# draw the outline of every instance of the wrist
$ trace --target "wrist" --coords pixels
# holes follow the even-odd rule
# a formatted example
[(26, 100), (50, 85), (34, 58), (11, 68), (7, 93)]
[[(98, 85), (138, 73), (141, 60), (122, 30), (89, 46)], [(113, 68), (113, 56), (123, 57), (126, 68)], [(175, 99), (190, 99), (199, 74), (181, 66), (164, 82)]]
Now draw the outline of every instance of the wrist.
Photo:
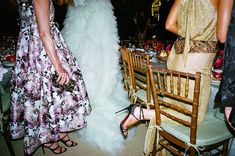
[(54, 65), (54, 67), (56, 71), (62, 68), (62, 65), (59, 63), (58, 63)]

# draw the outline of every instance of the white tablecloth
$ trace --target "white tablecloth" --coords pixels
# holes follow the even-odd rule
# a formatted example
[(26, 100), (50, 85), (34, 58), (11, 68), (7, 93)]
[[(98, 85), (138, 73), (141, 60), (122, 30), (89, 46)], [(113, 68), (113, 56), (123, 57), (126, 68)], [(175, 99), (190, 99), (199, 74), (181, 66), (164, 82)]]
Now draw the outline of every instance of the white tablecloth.
[(1, 94), (5, 93), (4, 89), (5, 88), (3, 87), (8, 85), (9, 86), (10, 79), (12, 74), (12, 67), (8, 67), (6, 68), (2, 66), (1, 65), (0, 63), (0, 92)]
[[(1, 65), (1, 61), (0, 64), (0, 81), (1, 83), (3, 79), (3, 75), (8, 72), (8, 70), (2, 67), (4, 66)], [(0, 92), (1, 94), (5, 92), (0, 82)]]
[(2, 67), (0, 63), (0, 81), (2, 81), (3, 77), (4, 74), (8, 72), (8, 70)]

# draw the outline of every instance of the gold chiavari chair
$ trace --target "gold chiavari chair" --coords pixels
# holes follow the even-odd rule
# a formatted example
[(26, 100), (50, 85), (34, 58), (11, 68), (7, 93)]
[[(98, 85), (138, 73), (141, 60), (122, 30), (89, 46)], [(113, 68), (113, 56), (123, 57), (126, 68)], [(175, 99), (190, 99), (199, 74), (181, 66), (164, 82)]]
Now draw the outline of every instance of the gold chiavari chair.
[[(200, 88), (201, 74), (198, 72), (194, 74), (187, 73), (163, 69), (157, 67), (153, 67), (149, 66), (149, 72), (152, 91), (154, 101), (154, 105), (156, 118), (156, 123), (153, 127), (151, 124), (149, 128), (156, 128), (156, 134), (155, 147), (153, 151), (153, 156), (157, 152), (163, 149), (167, 149), (167, 150), (175, 155), (189, 155), (191, 156), (203, 154), (213, 151), (211, 155), (216, 155), (216, 154), (225, 156), (227, 155), (228, 145), (230, 139), (232, 135), (227, 128), (225, 121), (210, 115), (207, 115), (205, 120), (202, 124), (198, 125), (197, 123), (197, 119), (200, 114), (198, 111)], [(180, 104), (176, 104), (175, 101), (179, 101), (183, 103)], [(193, 85), (193, 90), (190, 90), (190, 84)], [(168, 98), (168, 101), (163, 99)]]
[(123, 77), (124, 87), (127, 92), (128, 90), (128, 95), (131, 96), (131, 91), (130, 91), (132, 87), (132, 81), (131, 76), (132, 78), (131, 73), (132, 75), (130, 60), (130, 51), (126, 48), (120, 48), (121, 58), (122, 65), (121, 68), (122, 66)]
[(137, 103), (144, 105), (149, 109), (153, 106), (153, 101), (151, 97), (150, 82), (148, 70), (148, 68), (147, 68), (150, 63), (149, 55), (146, 54), (142, 52), (130, 52), (131, 71), (132, 72), (131, 77), (132, 75), (132, 86), (131, 90), (132, 96), (132, 101), (134, 104)]

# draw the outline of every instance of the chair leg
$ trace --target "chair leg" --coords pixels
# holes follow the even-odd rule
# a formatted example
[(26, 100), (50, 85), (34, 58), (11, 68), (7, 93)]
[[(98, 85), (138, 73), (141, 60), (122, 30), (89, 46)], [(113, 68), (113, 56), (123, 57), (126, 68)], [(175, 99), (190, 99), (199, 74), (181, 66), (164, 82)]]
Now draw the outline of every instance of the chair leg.
[(196, 154), (196, 152), (194, 148), (192, 147), (190, 147), (190, 156), (195, 156)]
[(222, 156), (227, 156), (228, 147), (230, 139), (229, 139), (225, 141), (223, 145), (222, 152)]
[[(155, 136), (153, 144), (153, 148), (152, 155), (155, 156), (156, 155), (158, 151), (157, 146), (156, 135), (158, 134), (155, 134)], [(156, 133), (157, 133), (157, 132), (156, 131)]]
[(7, 128), (5, 123), (3, 121), (3, 131), (4, 131), (3, 135), (6, 143), (9, 151), (11, 155), (11, 156), (15, 156), (15, 153), (11, 142), (8, 134), (7, 133)]

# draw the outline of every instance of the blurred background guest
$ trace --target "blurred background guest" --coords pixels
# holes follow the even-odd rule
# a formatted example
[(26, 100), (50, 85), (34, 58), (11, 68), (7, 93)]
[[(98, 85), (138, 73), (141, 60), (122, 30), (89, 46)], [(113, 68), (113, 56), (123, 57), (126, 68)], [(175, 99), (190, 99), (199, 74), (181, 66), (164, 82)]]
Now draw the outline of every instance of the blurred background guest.
[(218, 15), (219, 19), (218, 21), (219, 23), (217, 30), (218, 38), (221, 43), (225, 43), (226, 41), (225, 47), (224, 62), (223, 71), (223, 75), (221, 84), (220, 89), (221, 99), (221, 103), (222, 107), (225, 107), (225, 115), (228, 122), (231, 127), (235, 130), (235, 78), (234, 74), (235, 70), (235, 22), (235, 4), (233, 0), (224, 0), (221, 4)]

